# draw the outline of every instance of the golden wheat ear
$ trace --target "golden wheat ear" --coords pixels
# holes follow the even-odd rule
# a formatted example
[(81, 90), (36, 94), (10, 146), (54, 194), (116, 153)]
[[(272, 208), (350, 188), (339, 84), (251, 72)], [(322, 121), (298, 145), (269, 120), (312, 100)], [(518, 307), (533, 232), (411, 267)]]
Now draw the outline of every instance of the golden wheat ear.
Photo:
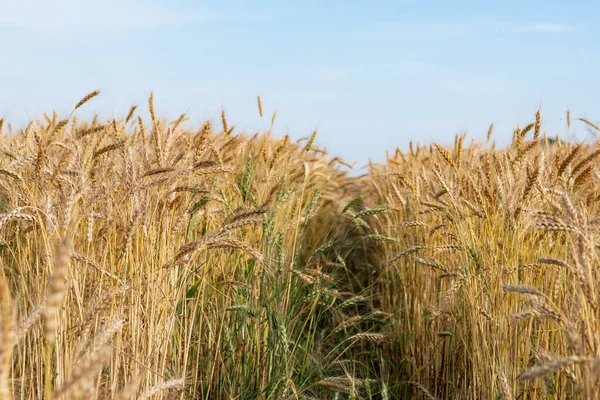
[(96, 378), (99, 373), (101, 373), (104, 364), (110, 359), (112, 352), (111, 346), (104, 346), (91, 356), (93, 357), (84, 363), (73, 368), (73, 372), (69, 379), (63, 384), (55, 389), (52, 393), (51, 399), (59, 399), (67, 394), (69, 394), (78, 398), (82, 398), (82, 394), (93, 392)]
[(131, 379), (115, 396), (115, 400), (130, 400), (138, 391), (141, 381), (141, 375), (137, 375)]
[(46, 304), (43, 311), (45, 326), (44, 332), (47, 342), (50, 344), (55, 343), (57, 331), (57, 318), (61, 304), (68, 289), (68, 284), (66, 279), (72, 250), (72, 240), (67, 233), (60, 241), (55, 252), (53, 266), (53, 273), (50, 281), (48, 294), (46, 298)]
[(138, 400), (146, 400), (154, 396), (163, 391), (171, 389), (181, 389), (185, 386), (185, 381), (182, 377), (178, 379), (172, 379), (158, 384), (147, 390), (141, 394)]
[(16, 318), (16, 311), (12, 304), (7, 280), (2, 269), (0, 269), (0, 360), (0, 399), (11, 399), (10, 380), (13, 348), (17, 341)]

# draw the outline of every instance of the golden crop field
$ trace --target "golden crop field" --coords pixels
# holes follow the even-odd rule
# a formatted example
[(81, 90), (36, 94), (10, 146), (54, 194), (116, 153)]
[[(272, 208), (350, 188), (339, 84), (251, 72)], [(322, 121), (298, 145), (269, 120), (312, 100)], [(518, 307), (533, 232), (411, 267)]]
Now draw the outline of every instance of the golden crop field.
[[(248, 135), (229, 125), (223, 112), (221, 121), (206, 122), (197, 129), (183, 128), (184, 116), (169, 123), (155, 114), (152, 95), (148, 102), (151, 118), (144, 122), (134, 106), (122, 119), (79, 121), (76, 111), (99, 93), (91, 92), (66, 116), (49, 115), (16, 131), (0, 120), (0, 399), (486, 399), (595, 398), (600, 382), (600, 275), (596, 245), (600, 223), (599, 146), (547, 136), (538, 112), (525, 127), (515, 129), (510, 146), (496, 147), (491, 127), (486, 143), (465, 143), (465, 136), (457, 136), (453, 147), (413, 145), (388, 156), (386, 164), (372, 164), (364, 176), (355, 177), (346, 163), (315, 146), (315, 135), (298, 141), (276, 137), (272, 117), (265, 114), (258, 98), (259, 113), (268, 129)], [(597, 128), (586, 119), (577, 122)]]

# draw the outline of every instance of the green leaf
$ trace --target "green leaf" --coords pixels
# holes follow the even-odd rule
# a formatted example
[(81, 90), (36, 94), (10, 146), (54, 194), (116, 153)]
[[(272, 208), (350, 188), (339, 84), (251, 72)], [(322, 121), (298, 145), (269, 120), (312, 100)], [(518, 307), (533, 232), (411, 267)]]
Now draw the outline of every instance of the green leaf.
[(190, 210), (190, 217), (193, 217), (195, 213), (199, 211), (202, 207), (206, 205), (210, 199), (208, 196), (203, 196), (194, 204)]
[(202, 280), (202, 278), (200, 278), (187, 290), (185, 298), (179, 302), (176, 308), (177, 315), (181, 315), (183, 308), (184, 304), (185, 304), (191, 299), (195, 297), (198, 291), (198, 288)]

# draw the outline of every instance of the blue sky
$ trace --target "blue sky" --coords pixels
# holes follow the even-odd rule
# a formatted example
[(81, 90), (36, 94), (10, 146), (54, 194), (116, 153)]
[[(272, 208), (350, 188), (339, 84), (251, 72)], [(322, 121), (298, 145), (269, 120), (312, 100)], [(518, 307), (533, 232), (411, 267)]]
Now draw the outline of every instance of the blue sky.
[[(100, 87), (102, 95), (84, 108), (80, 115), (125, 116), (131, 103), (146, 107), (147, 96), (154, 90), (157, 112), (173, 119), (185, 111), (196, 125), (205, 118), (218, 120), (222, 106), (232, 124), (251, 132), (261, 127), (255, 97), (261, 94), (267, 121), (275, 108), (278, 114), (275, 131), (298, 138), (319, 130), (318, 141), (333, 154), (362, 165), (370, 158), (378, 162), (397, 146), (406, 149), (409, 141), (451, 143), (455, 134), (465, 132), (472, 138), (482, 139), (493, 121), (498, 142), (508, 144), (514, 126), (529, 123), (538, 107), (542, 109), (545, 127), (551, 134), (566, 134), (565, 111), (570, 108), (573, 116), (600, 121), (600, 31), (596, 22), (600, 7), (596, 2), (520, 1), (304, 1), (147, 1), (111, 0), (88, 2), (78, 0), (32, 1), (0, 1), (0, 34), (2, 53), (0, 65), (0, 115), (18, 126), (53, 109), (65, 115), (84, 94)], [(590, 137), (582, 124), (574, 124), (574, 136), (582, 140)]]

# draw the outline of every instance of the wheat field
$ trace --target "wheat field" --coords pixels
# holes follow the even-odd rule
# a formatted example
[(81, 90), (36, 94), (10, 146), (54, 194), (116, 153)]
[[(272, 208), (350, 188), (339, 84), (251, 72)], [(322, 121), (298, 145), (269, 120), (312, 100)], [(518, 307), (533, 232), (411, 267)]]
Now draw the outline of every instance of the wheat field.
[[(297, 141), (274, 134), (275, 115), (267, 116), (258, 97), (258, 113), (266, 128), (255, 134), (240, 133), (225, 117), (189, 129), (185, 115), (170, 123), (155, 114), (153, 96), (147, 101), (151, 119), (144, 121), (134, 106), (121, 119), (78, 121), (76, 112), (99, 94), (97, 90), (82, 99), (68, 116), (48, 115), (17, 131), (0, 119), (0, 399), (483, 399), (596, 398), (600, 368), (599, 276), (597, 255), (600, 146), (547, 136), (539, 111), (525, 127), (515, 128), (511, 145), (497, 148), (491, 126), (486, 142), (465, 144), (465, 135), (457, 136), (454, 146), (415, 145), (388, 155), (386, 163), (369, 165), (366, 175), (354, 176), (349, 165), (316, 146), (315, 134)], [(599, 129), (586, 119), (576, 121)]]

